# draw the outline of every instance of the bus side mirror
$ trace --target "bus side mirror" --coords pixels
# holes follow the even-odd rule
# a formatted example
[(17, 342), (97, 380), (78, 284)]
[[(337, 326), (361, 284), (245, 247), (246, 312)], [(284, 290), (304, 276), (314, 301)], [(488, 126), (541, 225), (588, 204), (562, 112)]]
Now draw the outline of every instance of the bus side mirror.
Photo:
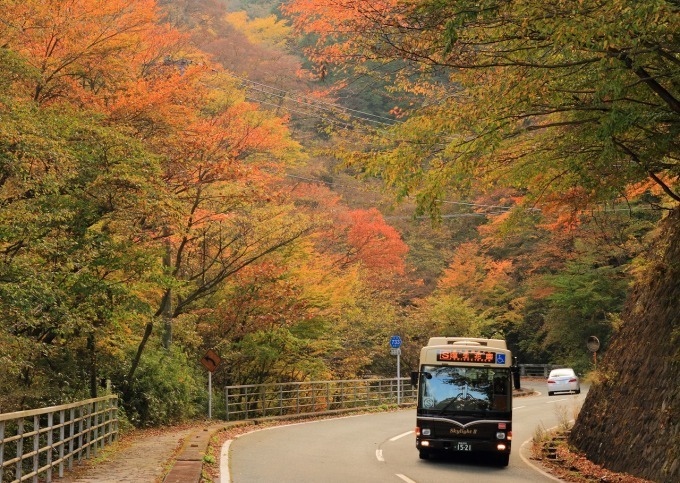
[(411, 379), (411, 384), (413, 387), (417, 387), (418, 383), (419, 373), (418, 371), (412, 371), (410, 375)]

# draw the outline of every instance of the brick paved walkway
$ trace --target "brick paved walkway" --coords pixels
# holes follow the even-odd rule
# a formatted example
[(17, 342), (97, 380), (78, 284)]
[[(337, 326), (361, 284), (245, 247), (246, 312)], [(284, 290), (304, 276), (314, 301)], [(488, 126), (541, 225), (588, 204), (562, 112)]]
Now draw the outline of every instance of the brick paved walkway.
[(168, 464), (178, 448), (179, 443), (196, 429), (187, 428), (175, 431), (165, 431), (146, 435), (128, 442), (124, 440), (118, 443), (120, 446), (103, 460), (91, 465), (86, 462), (80, 467), (74, 463), (74, 472), (66, 473), (63, 479), (54, 478), (55, 483), (153, 483), (160, 482)]

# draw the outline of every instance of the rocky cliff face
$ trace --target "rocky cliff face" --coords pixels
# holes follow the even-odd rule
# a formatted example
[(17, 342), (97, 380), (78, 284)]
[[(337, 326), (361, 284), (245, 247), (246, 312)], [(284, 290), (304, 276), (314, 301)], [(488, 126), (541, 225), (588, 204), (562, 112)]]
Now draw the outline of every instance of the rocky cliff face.
[(667, 483), (680, 481), (680, 209), (675, 209), (663, 223), (660, 234), (650, 256), (654, 260), (645, 274), (643, 282), (634, 287), (623, 315), (623, 325), (612, 341), (599, 368), (600, 381), (592, 386), (568, 442), (587, 455), (588, 459), (616, 472), (624, 472), (650, 480)]

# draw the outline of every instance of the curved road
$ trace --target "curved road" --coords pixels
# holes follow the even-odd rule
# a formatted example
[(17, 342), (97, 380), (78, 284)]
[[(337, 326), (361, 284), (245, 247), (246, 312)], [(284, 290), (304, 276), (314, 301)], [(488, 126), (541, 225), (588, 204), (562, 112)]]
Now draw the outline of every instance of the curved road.
[(506, 469), (485, 464), (482, 458), (464, 460), (454, 456), (420, 461), (415, 445), (413, 430), (416, 418), (414, 409), (383, 413), (368, 414), (279, 426), (246, 434), (224, 445), (222, 459), (221, 483), (236, 483), (273, 482), (282, 483), (321, 482), (325, 483), (376, 482), (438, 483), (444, 480), (453, 481), (458, 478), (519, 483), (556, 481), (554, 477), (549, 476), (526, 462), (528, 450), (521, 450), (522, 443), (531, 439), (537, 427), (552, 428), (561, 421), (573, 419), (585, 396), (585, 387), (580, 395), (560, 395), (547, 397), (544, 384), (523, 383), (523, 387), (534, 387), (542, 394), (514, 399), (513, 410), (513, 448), (509, 465)]

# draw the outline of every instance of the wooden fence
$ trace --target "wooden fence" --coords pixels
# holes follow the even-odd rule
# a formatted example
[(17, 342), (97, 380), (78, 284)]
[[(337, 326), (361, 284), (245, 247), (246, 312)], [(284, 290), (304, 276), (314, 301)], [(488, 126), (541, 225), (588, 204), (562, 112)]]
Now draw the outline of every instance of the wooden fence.
[(59, 477), (63, 477), (65, 464), (68, 469), (72, 469), (74, 459), (78, 461), (96, 454), (98, 450), (117, 439), (118, 433), (118, 400), (115, 394), (68, 404), (32, 410), (0, 414), (0, 482), (19, 482), (31, 480), (35, 483), (52, 481), (55, 468)]

